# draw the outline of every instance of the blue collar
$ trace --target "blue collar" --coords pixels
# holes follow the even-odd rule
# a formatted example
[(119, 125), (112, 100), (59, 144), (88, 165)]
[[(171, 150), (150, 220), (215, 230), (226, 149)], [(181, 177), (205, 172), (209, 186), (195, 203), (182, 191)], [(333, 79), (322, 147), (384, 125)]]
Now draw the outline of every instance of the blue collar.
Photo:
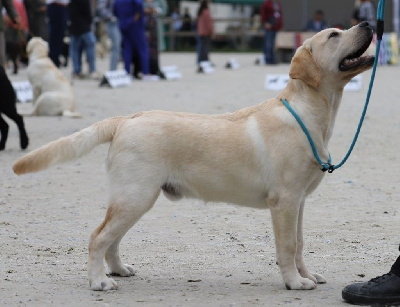
[(331, 164), (331, 158), (330, 154), (327, 162), (323, 162), (320, 157), (314, 142), (307, 128), (297, 113), (295, 112), (286, 99), (281, 99), (282, 102), (289, 111), (297, 121), (301, 127), (307, 138), (309, 142), (313, 152), (314, 156), (318, 162), (321, 167), (322, 172), (328, 171), (330, 173), (334, 172), (335, 166)]

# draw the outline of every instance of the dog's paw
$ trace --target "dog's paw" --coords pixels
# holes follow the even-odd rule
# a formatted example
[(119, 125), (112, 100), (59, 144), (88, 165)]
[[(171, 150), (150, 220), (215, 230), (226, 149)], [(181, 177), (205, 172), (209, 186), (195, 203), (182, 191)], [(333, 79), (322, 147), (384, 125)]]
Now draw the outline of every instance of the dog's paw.
[(306, 275), (302, 274), (301, 275), (302, 277), (307, 278), (311, 280), (316, 284), (322, 284), (326, 283), (326, 279), (321, 275), (316, 273), (307, 273)]
[(26, 136), (21, 136), (20, 141), (20, 146), (22, 150), (24, 150), (28, 147), (29, 143), (29, 138), (25, 135)]
[(316, 279), (316, 283), (321, 284), (323, 284), (327, 282), (325, 278), (321, 275), (316, 273), (311, 273), (312, 276)]
[(92, 282), (90, 286), (91, 290), (98, 291), (104, 291), (113, 290), (117, 290), (118, 286), (116, 282), (111, 278), (106, 277), (105, 279), (100, 280)]
[(291, 283), (286, 283), (286, 288), (289, 290), (311, 290), (316, 288), (316, 284), (311, 280), (307, 278), (305, 278), (299, 277), (299, 278), (295, 280), (290, 282)]
[(127, 277), (135, 275), (136, 272), (135, 271), (133, 267), (129, 265), (125, 264), (118, 268), (113, 268), (110, 273), (110, 275), (117, 276)]

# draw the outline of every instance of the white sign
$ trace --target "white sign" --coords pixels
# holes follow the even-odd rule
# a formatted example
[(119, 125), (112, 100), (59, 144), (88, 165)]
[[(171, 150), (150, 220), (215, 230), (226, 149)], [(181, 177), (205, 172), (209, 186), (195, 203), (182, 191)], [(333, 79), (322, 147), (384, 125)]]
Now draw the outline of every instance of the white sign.
[(214, 72), (214, 68), (211, 62), (207, 61), (203, 61), (199, 63), (199, 65), (202, 71), (203, 72), (207, 74), (212, 73)]
[(13, 82), (12, 84), (16, 93), (17, 99), (19, 101), (23, 103), (29, 102), (33, 100), (33, 92), (32, 87), (29, 81), (21, 81), (17, 82)]
[(362, 88), (362, 77), (361, 75), (357, 75), (352, 79), (347, 84), (344, 89), (344, 91), (360, 91)]
[(239, 64), (235, 58), (231, 58), (226, 65), (226, 68), (235, 69), (233, 70), (239, 69), (240, 65)]
[(280, 91), (284, 89), (286, 86), (290, 78), (289, 75), (283, 74), (277, 74), (271, 75), (273, 74), (268, 74), (266, 75), (265, 84), (265, 88), (268, 90), (276, 91)]
[(163, 66), (161, 69), (161, 70), (164, 74), (167, 80), (178, 80), (182, 79), (182, 74), (177, 66)]
[[(267, 74), (265, 80), (265, 87), (267, 90), (276, 91), (280, 91), (284, 89), (290, 79), (289, 75), (283, 74)], [(362, 77), (363, 76), (359, 75), (351, 79), (349, 83), (345, 86), (344, 91), (358, 91), (362, 89)]]
[(117, 70), (115, 71), (109, 71), (105, 73), (100, 83), (100, 86), (107, 85), (108, 85), (112, 88), (114, 88), (128, 86), (131, 84), (131, 78), (125, 70)]

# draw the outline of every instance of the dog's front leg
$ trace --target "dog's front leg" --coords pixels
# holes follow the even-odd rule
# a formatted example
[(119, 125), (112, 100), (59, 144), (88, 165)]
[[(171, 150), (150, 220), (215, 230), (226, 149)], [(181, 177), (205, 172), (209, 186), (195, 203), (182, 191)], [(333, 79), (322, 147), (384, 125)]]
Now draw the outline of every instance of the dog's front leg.
[(296, 266), (295, 258), (297, 250), (297, 227), (301, 204), (299, 200), (300, 197), (296, 198), (292, 196), (283, 197), (285, 196), (279, 198), (277, 206), (271, 208), (272, 219), (276, 244), (278, 262), (282, 276), (288, 290), (303, 289), (313, 289), (317, 286), (314, 281), (310, 279), (302, 277), (299, 273)]
[(33, 89), (33, 105), (35, 105), (37, 100), (41, 93), (41, 91), (40, 87), (36, 86), (34, 86)]
[(297, 229), (297, 248), (295, 260), (296, 260), (296, 265), (299, 272), (301, 276), (312, 280), (316, 283), (326, 283), (326, 282), (325, 278), (321, 275), (316, 273), (313, 273), (309, 272), (305, 264), (305, 262), (303, 256), (303, 248), (304, 244), (303, 237), (303, 216), (305, 201), (305, 199), (303, 199), (300, 206), (298, 218)]

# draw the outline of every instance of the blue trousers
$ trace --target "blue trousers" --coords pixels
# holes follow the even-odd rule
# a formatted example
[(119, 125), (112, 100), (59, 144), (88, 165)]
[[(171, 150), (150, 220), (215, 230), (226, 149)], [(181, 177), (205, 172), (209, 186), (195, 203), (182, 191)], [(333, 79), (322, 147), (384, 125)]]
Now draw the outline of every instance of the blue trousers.
[(96, 40), (95, 36), (93, 32), (89, 31), (81, 35), (76, 36), (71, 34), (70, 50), (70, 54), (72, 59), (73, 65), (73, 73), (77, 74), (81, 73), (82, 65), (82, 54), (85, 49), (86, 51), (86, 58), (89, 65), (89, 73), (92, 73), (96, 71), (95, 54), (95, 48)]
[(133, 26), (128, 28), (121, 31), (123, 39), (123, 51), (124, 67), (128, 74), (131, 74), (131, 66), (133, 58), (133, 50), (136, 50), (139, 56), (141, 66), (141, 70), (142, 74), (146, 75), (150, 73), (149, 50), (148, 45), (144, 30), (141, 28), (137, 28)]
[(59, 57), (62, 52), (63, 45), (63, 41), (67, 25), (68, 12), (67, 11), (67, 6), (58, 5), (58, 4), (53, 3), (48, 5), (47, 4), (48, 27), (49, 56), (56, 66), (59, 67), (60, 63)]
[(275, 49), (276, 31), (266, 30), (265, 29), (264, 36), (264, 48), (263, 53), (264, 51), (264, 56), (265, 64), (276, 64)]
[(209, 61), (209, 52), (211, 43), (211, 39), (210, 36), (199, 36), (199, 42), (198, 40), (199, 46), (199, 57), (198, 62), (207, 61)]

